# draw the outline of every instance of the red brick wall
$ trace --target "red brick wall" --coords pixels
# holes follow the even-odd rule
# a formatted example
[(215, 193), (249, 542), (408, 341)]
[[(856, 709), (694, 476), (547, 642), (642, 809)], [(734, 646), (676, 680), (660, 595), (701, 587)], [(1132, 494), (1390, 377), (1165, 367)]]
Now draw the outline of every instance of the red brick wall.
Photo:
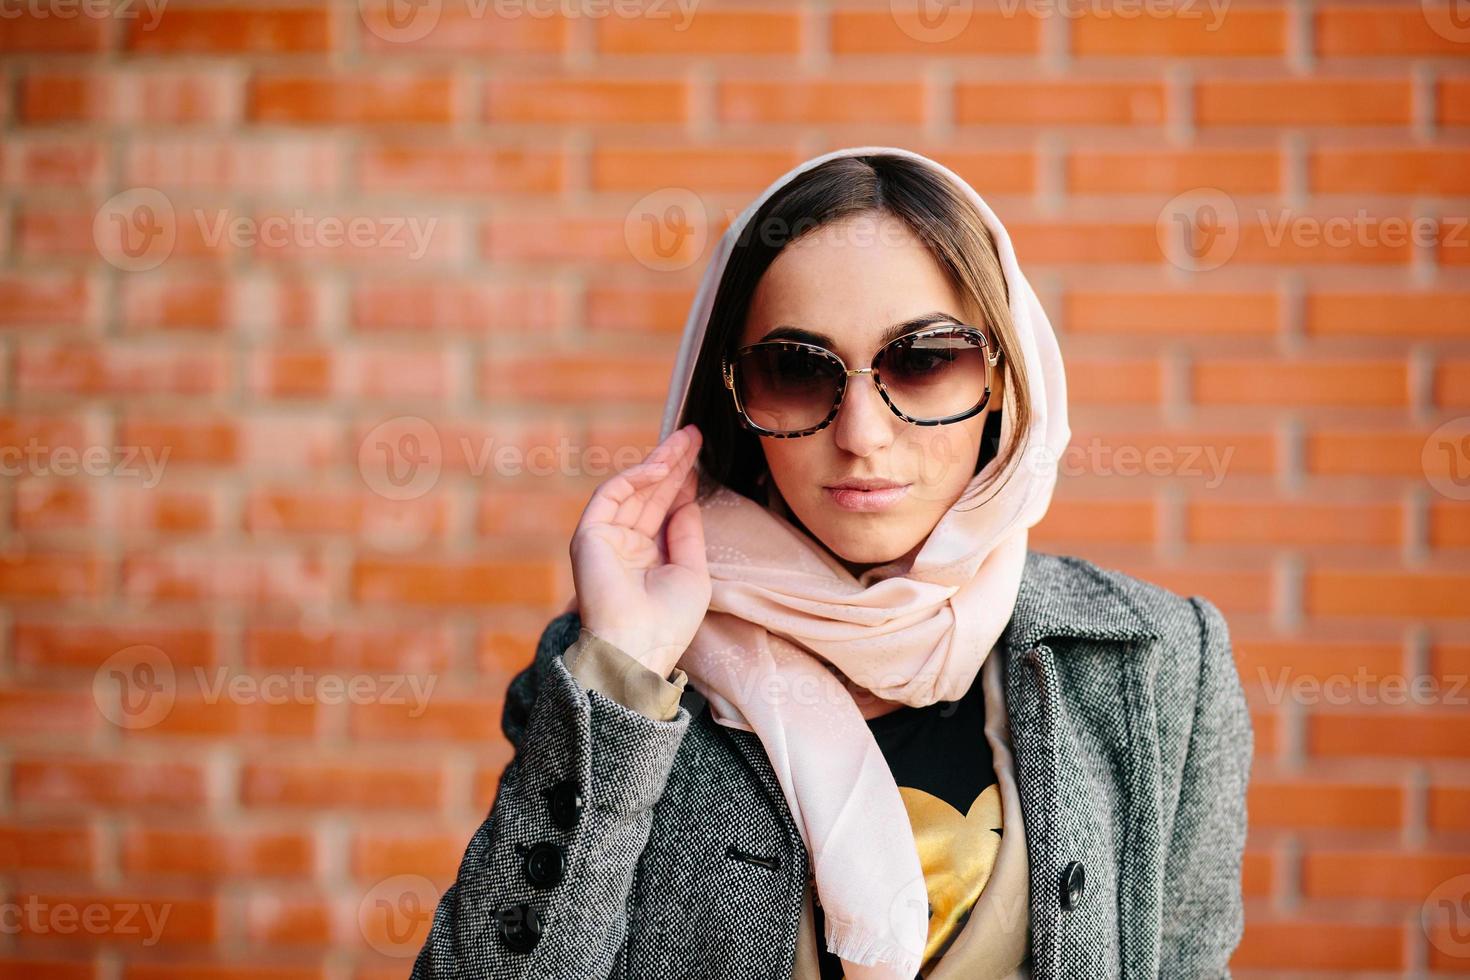
[[(1470, 124), (1470, 10), (1434, 2), (1189, 3), (959, 0), (920, 17), (880, 2), (708, 3), (641, 16), (584, 16), (609, 4), (428, 0), (392, 19), (382, 4), (131, 2), (109, 13), (94, 0), (0, 0), (0, 445), (4, 445), (0, 841), (7, 899), (0, 978), (401, 977), (508, 756), (497, 725), (503, 687), (570, 590), (566, 540), (592, 487), (651, 445), (684, 310), (722, 217), (800, 159), (842, 145), (891, 142), (932, 154), (964, 174), (998, 208), (1058, 328), (1069, 360), (1075, 451), (1035, 547), (1084, 555), (1217, 602), (1228, 614), (1258, 723), (1240, 976), (1470, 973), (1465, 895), (1470, 869)], [(695, 235), (673, 236), (677, 204)]]

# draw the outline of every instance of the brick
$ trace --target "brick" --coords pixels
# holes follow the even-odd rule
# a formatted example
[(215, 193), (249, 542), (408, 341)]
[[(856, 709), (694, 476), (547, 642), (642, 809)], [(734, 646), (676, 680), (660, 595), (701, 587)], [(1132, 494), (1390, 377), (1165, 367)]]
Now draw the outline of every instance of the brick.
[(691, 117), (691, 93), (688, 83), (679, 79), (659, 80), (658, 78), (574, 77), (530, 79), (513, 77), (495, 78), (486, 83), (483, 93), (485, 121), (493, 123), (557, 124), (641, 124), (684, 123)]
[(248, 626), (243, 639), (246, 662), (255, 670), (297, 668), (323, 672), (342, 672), (399, 671), (428, 674), (444, 672), (448, 669), (452, 652), (452, 638), (447, 627), (439, 623), (430, 623), (420, 627), (369, 626), (308, 630), (296, 627), (255, 624)]
[(43, 688), (7, 684), (0, 687), (0, 735), (20, 739), (39, 735), (88, 737), (102, 727), (103, 719), (90, 692), (50, 690)]
[(142, 139), (131, 142), (124, 159), (125, 180), (136, 185), (168, 187), (170, 191), (215, 190), (234, 194), (254, 191), (281, 194), (306, 191), (328, 193), (338, 190), (342, 156), (334, 141), (310, 138), (277, 137), (267, 141), (197, 138)]
[(146, 68), (87, 70), (38, 69), (20, 76), (17, 115), (28, 124), (86, 123), (111, 125), (154, 124), (175, 125), (208, 124), (222, 125), (237, 121), (240, 113), (239, 79), (232, 73), (217, 67), (182, 69), (159, 68), (150, 63)]
[(555, 12), (558, 7), (529, 4), (489, 4), (471, 0), (447, 0), (442, 4), (419, 6), (406, 23), (397, 15), (390, 20), (391, 4), (378, 1), (360, 4), (353, 20), (359, 47), (378, 56), (469, 55), (507, 55), (524, 58), (565, 54), (577, 20)]
[(716, 94), (716, 112), (720, 122), (733, 125), (772, 124), (897, 124), (920, 125), (924, 120), (924, 86), (921, 82), (899, 81), (838, 80), (825, 78), (791, 78), (778, 80), (750, 79), (728, 79), (719, 83)]
[(96, 319), (97, 303), (91, 282), (83, 276), (69, 273), (0, 272), (0, 327), (90, 327)]
[(124, 284), (120, 301), (123, 326), (131, 333), (162, 331), (213, 333), (231, 330), (254, 334), (297, 333), (314, 331), (326, 317), (326, 288), (318, 281), (307, 281), (290, 274), (275, 276), (258, 273), (242, 278), (222, 272), (213, 274), (129, 278)]
[(620, 282), (593, 282), (585, 293), (585, 310), (582, 319), (588, 329), (617, 334), (677, 336), (681, 334), (693, 297), (691, 289), (662, 287), (655, 284), (627, 284)]
[(547, 608), (556, 601), (558, 584), (554, 566), (550, 563), (479, 560), (433, 561), (402, 559), (362, 558), (352, 568), (352, 594), (359, 603), (384, 603), (433, 606), (532, 604)]
[(1140, 14), (1134, 7), (1131, 16), (1114, 11), (1078, 8), (1082, 15), (1069, 19), (1071, 50), (1075, 56), (1144, 57), (1150, 56), (1226, 58), (1237, 57), (1280, 57), (1286, 53), (1289, 20), (1285, 11), (1268, 7), (1223, 7), (1217, 16), (1210, 8), (1185, 5), (1163, 13), (1152, 13), (1153, 7)]
[(1302, 891), (1309, 898), (1338, 899), (1380, 899), (1412, 903), (1417, 908), (1440, 883), (1464, 873), (1470, 865), (1470, 853), (1439, 853), (1417, 854), (1401, 852), (1321, 849), (1309, 851), (1303, 858)]
[(120, 861), (122, 869), (130, 878), (154, 875), (212, 879), (311, 876), (316, 865), (314, 838), (306, 832), (255, 830), (235, 828), (164, 828), (135, 825), (126, 829), (121, 838)]
[[(1337, 5), (1319, 8), (1314, 12), (1312, 29), (1318, 55), (1326, 57), (1449, 55), (1463, 53), (1463, 37), (1457, 42), (1449, 29), (1449, 4), (1428, 3), (1406, 7), (1378, 3), (1364, 6)], [(1435, 30), (1436, 20), (1445, 31)]]
[(1439, 79), (1436, 90), (1437, 120), (1442, 126), (1470, 125), (1470, 76), (1465, 77), (1447, 77)]
[(1430, 828), (1435, 831), (1460, 834), (1470, 833), (1470, 787), (1452, 786), (1433, 786), (1429, 787), (1427, 821)]
[(481, 389), (486, 400), (492, 403), (511, 403), (526, 402), (588, 405), (607, 401), (659, 403), (667, 394), (669, 366), (665, 358), (611, 353), (593, 358), (585, 354), (548, 354), (494, 357), (485, 361), (481, 373)]
[(133, 625), (115, 621), (99, 624), (24, 618), (14, 624), (10, 638), (15, 663), (35, 669), (62, 669), (94, 671), (113, 654), (132, 646), (154, 646), (165, 652), (177, 669), (213, 664), (219, 656), (215, 635), (206, 627), (174, 626), (151, 623)]
[(10, 787), (14, 800), (25, 807), (60, 807), (72, 812), (87, 807), (123, 808), (144, 807), (168, 807), (196, 809), (205, 803), (204, 771), (194, 764), (114, 760), (102, 758), (70, 759), (38, 759), (21, 756), (12, 763)]
[(1470, 717), (1460, 708), (1452, 714), (1392, 712), (1319, 714), (1307, 718), (1306, 745), (1311, 755), (1323, 758), (1382, 758), (1406, 760), (1447, 759), (1462, 760), (1470, 756)]
[(1426, 433), (1354, 428), (1350, 429), (1326, 429), (1306, 432), (1304, 439), (1303, 466), (1309, 474), (1327, 476), (1356, 475), (1412, 478), (1418, 480), (1425, 476), (1423, 449)]
[(106, 582), (107, 566), (102, 556), (90, 554), (10, 550), (0, 555), (0, 596), (9, 601), (98, 598), (103, 594)]
[(1155, 224), (1116, 222), (1076, 222), (1063, 220), (1050, 222), (1012, 222), (1008, 228), (1018, 259), (1027, 266), (1059, 264), (1157, 264), (1163, 259)]
[(1470, 337), (1470, 293), (1439, 292), (1422, 293), (1312, 292), (1306, 298), (1304, 313), (1304, 329), (1311, 336), (1375, 336), (1412, 338), (1425, 337)]
[(777, 9), (701, 10), (696, 14), (680, 15), (675, 8), (649, 8), (641, 17), (616, 16), (600, 18), (594, 22), (594, 47), (599, 54), (610, 56), (677, 56), (681, 58), (726, 55), (761, 56), (793, 56), (800, 53), (802, 40), (802, 16), (800, 11)]
[(108, 156), (103, 145), (95, 141), (45, 135), (12, 136), (0, 148), (0, 185), (16, 189), (31, 187), (97, 187), (105, 177)]
[(333, 75), (258, 74), (249, 82), (247, 116), (251, 122), (325, 126), (334, 125), (379, 126), (448, 124), (456, 115), (456, 98), (453, 79), (445, 75), (386, 73), (375, 74)]
[(363, 829), (354, 834), (350, 847), (350, 865), (353, 876), (360, 880), (374, 880), (401, 874), (418, 874), (428, 876), (453, 878), (464, 855), (466, 828), (442, 829)]
[(564, 291), (551, 283), (517, 282), (423, 280), (361, 281), (354, 285), (348, 299), (348, 320), (354, 330), (369, 332), (401, 331), (420, 336), (424, 334), (484, 336), (525, 333), (543, 337), (563, 327), (571, 317), (571, 301)]
[(1039, 547), (1046, 548), (1046, 543), (1105, 542), (1145, 545), (1156, 545), (1159, 535), (1159, 516), (1157, 507), (1152, 500), (1057, 500), (1049, 507), (1046, 518), (1035, 529), (1033, 536)]
[(1190, 542), (1219, 545), (1252, 544), (1263, 546), (1360, 546), (1389, 548), (1399, 546), (1405, 534), (1406, 518), (1401, 505), (1321, 501), (1192, 499), (1185, 506), (1183, 537)]
[(1240, 945), (1230, 963), (1233, 970), (1272, 969), (1305, 969), (1345, 971), (1396, 971), (1408, 968), (1408, 953), (1405, 928), (1397, 924), (1390, 925), (1312, 920), (1272, 921), (1254, 917), (1247, 925)]
[(1316, 360), (1312, 361), (1202, 358), (1190, 366), (1192, 401), (1202, 405), (1329, 407), (1407, 407), (1410, 399), (1408, 362), (1401, 360)]
[(358, 743), (384, 739), (403, 743), (427, 740), (445, 744), (459, 742), (478, 746), (501, 739), (500, 720), (504, 697), (473, 697), (446, 692), (441, 685), (429, 688), (426, 678), (418, 678), (415, 691), (406, 681), (391, 700), (352, 704), (349, 715), (349, 732)]
[(1360, 193), (1444, 196), (1464, 196), (1470, 193), (1470, 150), (1455, 149), (1355, 148), (1325, 148), (1312, 151), (1308, 159), (1308, 183), (1313, 192), (1325, 194)]
[(308, 763), (247, 762), (242, 769), (240, 791), (242, 803), (249, 807), (307, 808), (325, 810), (348, 808), (354, 810), (435, 810), (440, 807), (444, 793), (444, 781), (437, 769), (420, 765), (395, 767), (387, 764), (335, 764), (321, 760)]
[(252, 5), (247, 7), (228, 7), (196, 8), (165, 6), (156, 24), (137, 19), (128, 22), (125, 47), (134, 54), (272, 55), (328, 52), (334, 47), (331, 28), (331, 10), (326, 7), (280, 8)]
[[(33, 824), (8, 822), (0, 825), (0, 864), (13, 871), (53, 871), (89, 874), (98, 868), (98, 838), (89, 824)], [(0, 978), (6, 975), (0, 968)]]
[(594, 148), (589, 163), (591, 185), (595, 190), (647, 192), (655, 188), (693, 185), (699, 191), (735, 191), (753, 194), (800, 162), (800, 155), (792, 148), (709, 147), (695, 146), (646, 145), (640, 144), (602, 144)]
[(416, 399), (443, 400), (455, 394), (455, 369), (449, 352), (386, 346), (334, 350), (318, 348), (265, 350), (253, 352), (245, 366), (248, 388), (259, 395), (276, 398), (352, 398), (400, 401)]
[(564, 153), (553, 148), (483, 146), (476, 144), (425, 145), (419, 142), (392, 141), (367, 145), (358, 152), (355, 162), (358, 184), (366, 191), (482, 196), (491, 195), (550, 195), (562, 192), (566, 188), (568, 164)]
[(7, 54), (72, 54), (101, 52), (107, 48), (112, 19), (82, 15), (80, 9), (76, 9), (77, 16), (65, 17), (48, 15), (53, 12), (43, 6), (38, 9), (47, 16), (39, 16), (32, 12), (38, 8), (32, 4), (7, 9), (7, 16), (0, 18), (0, 52)]
[(78, 396), (132, 396), (158, 394), (197, 396), (223, 392), (229, 383), (228, 366), (222, 350), (182, 350), (118, 345), (33, 343), (20, 347), (16, 361), (21, 392), (67, 394)]
[(1075, 289), (1066, 292), (1062, 298), (1063, 323), (1069, 332), (1096, 334), (1132, 334), (1177, 336), (1183, 334), (1268, 336), (1279, 331), (1282, 311), (1280, 298), (1268, 293), (1152, 292), (1123, 292)]
[(946, 17), (965, 17), (962, 25), (948, 22), (933, 26), (915, 10), (896, 4), (885, 10), (838, 9), (832, 10), (829, 29), (831, 52), (837, 56), (904, 55), (923, 58), (952, 55), (1032, 55), (1040, 53), (1043, 25), (1042, 18), (1017, 7), (1014, 14), (1004, 10), (986, 10), (965, 6), (946, 12)]
[(1429, 531), (1428, 535), (1430, 546), (1437, 548), (1463, 548), (1470, 547), (1470, 510), (1461, 501), (1440, 501), (1431, 503), (1429, 510)]
[(1464, 617), (1468, 611), (1463, 599), (1470, 588), (1470, 576), (1448, 572), (1416, 572), (1404, 570), (1368, 570), (1320, 569), (1307, 572), (1304, 594), (1304, 606), (1308, 611), (1328, 615), (1367, 615), (1418, 617)]
[[(18, 933), (25, 937), (21, 942), (45, 941), (85, 945), (100, 944), (125, 948), (147, 949), (156, 946), (167, 948), (183, 945), (214, 943), (220, 939), (219, 911), (216, 898), (164, 893), (80, 891), (62, 892), (12, 891), (7, 898), (19, 907), (36, 911), (17, 917)], [(62, 908), (71, 914), (70, 922), (91, 923), (90, 927), (63, 928)]]
[(288, 553), (265, 554), (197, 552), (176, 551), (167, 553), (140, 553), (124, 558), (120, 571), (120, 591), (133, 599), (161, 602), (235, 601), (253, 604), (319, 602), (326, 600), (331, 592), (331, 574), (325, 561), (309, 554)]
[[(1403, 827), (1405, 818), (1405, 793), (1401, 787), (1331, 783), (1316, 781), (1270, 781), (1252, 780), (1248, 796), (1248, 806), (1252, 828), (1312, 830), (1394, 830)], [(1348, 864), (1355, 874), (1358, 865), (1355, 861)]]
[(1071, 152), (1066, 160), (1066, 181), (1069, 192), (1076, 194), (1177, 194), (1203, 187), (1217, 188), (1229, 194), (1259, 194), (1278, 193), (1281, 188), (1281, 161), (1278, 152), (1268, 149), (1199, 149), (1164, 151), (1121, 151), (1088, 149)]
[(1154, 80), (1067, 79), (1041, 82), (958, 82), (954, 94), (956, 125), (1084, 125), (1139, 126), (1161, 125), (1165, 120), (1165, 97), (1163, 83)]
[(406, 545), (418, 545), (443, 539), (449, 530), (451, 509), (449, 500), (442, 495), (404, 500), (390, 500), (360, 489), (338, 490), (321, 487), (296, 489), (281, 488), (254, 490), (244, 504), (246, 528), (254, 535), (263, 538), (304, 534), (324, 534), (362, 537), (369, 541), (402, 542)]
[(1195, 86), (1194, 115), (1201, 126), (1369, 126), (1408, 125), (1412, 118), (1412, 92), (1409, 80), (1392, 76), (1372, 79), (1284, 78), (1266, 80), (1246, 79), (1201, 79)]

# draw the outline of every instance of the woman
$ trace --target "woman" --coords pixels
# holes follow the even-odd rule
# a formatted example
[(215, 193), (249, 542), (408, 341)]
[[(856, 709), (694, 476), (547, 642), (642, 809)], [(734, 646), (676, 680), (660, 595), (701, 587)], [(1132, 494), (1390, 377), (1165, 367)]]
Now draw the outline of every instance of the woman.
[(774, 183), (726, 230), (689, 315), (655, 452), (595, 491), (570, 544), (576, 596), (543, 633), (534, 662), (512, 682), (502, 724), (516, 749), (493, 806), (437, 910), (413, 977), (987, 978), (1222, 977), (1242, 931), (1240, 868), (1252, 734), (1223, 619), (1216, 607), (1081, 560), (1027, 550), (1027, 530), (1045, 514), (1068, 437), (1064, 373), (1056, 339), (999, 220), (968, 184), (932, 160), (899, 148), (855, 147), (812, 158)]

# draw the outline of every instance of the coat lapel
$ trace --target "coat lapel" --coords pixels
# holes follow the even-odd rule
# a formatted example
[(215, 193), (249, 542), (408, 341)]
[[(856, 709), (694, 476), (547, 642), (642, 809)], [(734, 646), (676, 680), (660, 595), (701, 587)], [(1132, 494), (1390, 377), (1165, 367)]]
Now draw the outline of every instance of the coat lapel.
[[(1135, 898), (1118, 883), (1147, 881), (1157, 870), (1127, 863), (1154, 862), (1158, 847), (1136, 847), (1135, 840), (1158, 834), (1158, 786), (1137, 785), (1133, 774), (1159, 771), (1136, 756), (1157, 751), (1152, 697), (1157, 631), (1102, 575), (1078, 560), (1030, 551), (1012, 618), (1002, 639), (1006, 670), (1006, 697), (1030, 862), (1032, 973), (1039, 980), (1075, 975), (1107, 975), (1118, 969), (1116, 964), (1074, 962), (1071, 949), (1096, 952), (1107, 947), (1102, 937), (1126, 929)], [(1064, 882), (1072, 864), (1081, 864), (1089, 885), (1074, 908), (1063, 909)], [(1100, 753), (1113, 771), (1099, 775), (1091, 761)], [(1129, 836), (1119, 852), (1114, 843), (1120, 831)]]

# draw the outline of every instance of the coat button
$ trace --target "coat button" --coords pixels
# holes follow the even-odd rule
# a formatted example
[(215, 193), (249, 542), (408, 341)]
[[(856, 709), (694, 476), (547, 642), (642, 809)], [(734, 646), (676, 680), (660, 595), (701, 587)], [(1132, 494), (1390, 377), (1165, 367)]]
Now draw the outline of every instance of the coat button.
[(1081, 863), (1075, 861), (1068, 864), (1064, 869), (1062, 874), (1060, 899), (1062, 908), (1067, 911), (1071, 911), (1081, 902), (1085, 889), (1086, 879), (1085, 868)]
[(495, 914), (498, 921), (501, 938), (508, 948), (517, 953), (528, 953), (534, 949), (541, 936), (541, 925), (539, 916), (534, 907), (526, 902), (500, 909)]
[(585, 804), (584, 798), (576, 781), (568, 779), (557, 783), (546, 791), (552, 818), (556, 825), (563, 830), (571, 830), (577, 823)]
[(566, 862), (565, 850), (559, 845), (549, 842), (539, 842), (525, 851), (522, 866), (524, 875), (533, 885), (543, 888), (553, 887), (561, 881), (564, 874)]

